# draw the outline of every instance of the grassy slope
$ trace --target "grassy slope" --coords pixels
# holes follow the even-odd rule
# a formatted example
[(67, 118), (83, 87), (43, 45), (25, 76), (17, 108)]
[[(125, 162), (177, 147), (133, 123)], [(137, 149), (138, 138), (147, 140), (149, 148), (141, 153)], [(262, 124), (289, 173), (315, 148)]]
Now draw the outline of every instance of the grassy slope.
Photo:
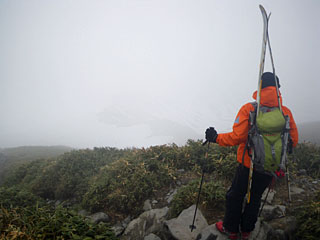
[[(73, 151), (65, 154), (52, 161), (33, 161), (20, 167), (12, 174), (10, 184), (2, 190), (7, 191), (17, 190), (19, 194), (13, 194), (17, 197), (21, 196), (20, 189), (46, 198), (69, 200), (73, 202), (75, 198), (81, 206), (93, 212), (102, 210), (115, 220), (129, 215), (136, 216), (142, 211), (143, 202), (148, 199), (166, 200), (164, 198), (159, 199), (155, 196), (161, 196), (161, 192), (166, 194), (178, 181), (184, 185), (178, 192), (171, 203), (172, 215), (176, 214), (196, 201), (198, 190), (198, 185), (201, 174), (201, 165), (205, 166), (207, 170), (203, 190), (200, 207), (204, 207), (206, 213), (214, 212), (210, 216), (217, 216), (216, 208), (223, 210), (224, 195), (234, 173), (234, 169), (237, 165), (235, 148), (220, 147), (215, 144), (210, 146), (208, 158), (204, 157), (207, 148), (201, 146), (201, 142), (189, 141), (185, 146), (179, 147), (175, 145), (156, 146), (145, 149), (128, 149), (122, 150), (110, 148), (99, 148)], [(320, 175), (319, 155), (320, 147), (309, 144), (299, 144), (295, 152), (295, 161), (291, 169), (291, 176), (295, 176), (298, 169), (307, 169), (308, 175), (318, 179)], [(206, 216), (210, 222), (217, 220)], [(9, 199), (3, 197), (2, 203)], [(26, 202), (24, 196), (22, 203)], [(167, 188), (160, 192), (161, 188)], [(10, 204), (14, 201), (10, 198)]]
[(28, 162), (35, 160), (40, 159), (54, 158), (64, 153), (72, 150), (72, 148), (65, 146), (20, 146), (22, 147), (6, 148), (0, 149), (0, 184), (4, 174), (13, 166)]
[(20, 146), (22, 147), (7, 148), (1, 149), (0, 152), (4, 154), (7, 158), (8, 160), (23, 161), (28, 161), (41, 158), (48, 158), (55, 157), (64, 153), (72, 150), (72, 148), (65, 146)]

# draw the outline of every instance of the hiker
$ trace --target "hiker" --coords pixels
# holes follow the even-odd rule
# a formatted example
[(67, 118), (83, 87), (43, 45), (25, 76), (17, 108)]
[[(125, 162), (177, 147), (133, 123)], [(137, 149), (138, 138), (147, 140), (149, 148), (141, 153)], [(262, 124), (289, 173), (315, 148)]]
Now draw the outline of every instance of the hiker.
[[(248, 181), (251, 157), (251, 150), (247, 148), (247, 142), (250, 125), (249, 118), (250, 112), (254, 112), (255, 108), (253, 103), (248, 103), (242, 106), (235, 119), (232, 132), (218, 134), (216, 130), (212, 127), (208, 128), (205, 133), (207, 141), (219, 144), (221, 146), (232, 146), (239, 145), (237, 152), (237, 160), (239, 163), (231, 186), (226, 194), (226, 206), (224, 220), (216, 223), (216, 226), (219, 231), (228, 235), (230, 239), (238, 239), (238, 236), (241, 234), (242, 239), (248, 239), (250, 234), (254, 229), (258, 216), (262, 195), (265, 190), (270, 184), (273, 178), (272, 174), (268, 174), (260, 172), (253, 168), (252, 181), (249, 205), (247, 200), (243, 210), (243, 204), (244, 198), (247, 192), (248, 185)], [(274, 74), (270, 72), (267, 72), (262, 75), (260, 106), (275, 107), (279, 107), (277, 95), (277, 91)], [(282, 98), (279, 90), (279, 94), (283, 115), (288, 115), (290, 118), (290, 128), (289, 132), (291, 139), (292, 148), (296, 146), (298, 142), (298, 133), (296, 125), (291, 112), (288, 108), (282, 105)], [(257, 100), (257, 90), (253, 95), (253, 99)], [(280, 88), (278, 76), (276, 77), (278, 86)]]

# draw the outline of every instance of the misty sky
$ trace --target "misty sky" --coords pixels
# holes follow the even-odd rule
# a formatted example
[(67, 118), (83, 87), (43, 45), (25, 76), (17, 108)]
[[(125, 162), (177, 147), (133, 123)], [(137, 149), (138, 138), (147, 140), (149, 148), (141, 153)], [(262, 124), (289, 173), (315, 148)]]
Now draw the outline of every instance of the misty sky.
[[(262, 4), (271, 15), (269, 31), (276, 69), (280, 79), (283, 103), (291, 109), (298, 124), (320, 120), (319, 99), (320, 81), (319, 76), (320, 60), (320, 0), (267, 0), (263, 1), (249, 0), (218, 1), (174, 0), (54, 0), (0, 0), (0, 147), (11, 147), (25, 145), (65, 145), (78, 148), (100, 146), (137, 147), (169, 143), (183, 144), (188, 138), (195, 139), (203, 138), (205, 129), (212, 125), (220, 132), (230, 131), (237, 112), (243, 104), (252, 100), (251, 96), (257, 87), (262, 38), (262, 18), (258, 5)], [(271, 72), (270, 60), (267, 54), (266, 70)]]

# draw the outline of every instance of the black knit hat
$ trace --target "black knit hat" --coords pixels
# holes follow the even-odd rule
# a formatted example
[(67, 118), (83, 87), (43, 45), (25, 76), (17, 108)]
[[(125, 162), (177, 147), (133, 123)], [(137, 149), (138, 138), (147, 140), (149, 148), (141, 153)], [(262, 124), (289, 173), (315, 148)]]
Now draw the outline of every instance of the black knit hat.
[[(262, 89), (269, 86), (276, 86), (275, 83), (275, 81), (274, 74), (270, 72), (265, 72), (264, 74), (263, 72), (261, 79), (262, 77), (262, 87), (261, 87)], [(279, 89), (280, 87), (280, 85), (278, 76), (276, 76), (278, 87)]]

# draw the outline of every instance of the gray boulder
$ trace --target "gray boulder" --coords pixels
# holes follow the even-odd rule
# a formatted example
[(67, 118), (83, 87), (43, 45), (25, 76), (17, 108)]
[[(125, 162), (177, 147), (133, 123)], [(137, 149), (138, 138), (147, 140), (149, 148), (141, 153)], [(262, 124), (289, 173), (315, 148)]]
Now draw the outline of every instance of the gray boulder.
[(212, 224), (203, 229), (197, 236), (196, 240), (222, 240), (227, 239), (227, 236), (222, 234), (216, 229), (215, 224)]
[(291, 186), (290, 191), (291, 195), (297, 195), (301, 194), (305, 192), (304, 189), (294, 186)]
[(128, 217), (124, 219), (121, 223), (124, 228), (126, 228), (131, 221), (131, 216), (128, 216)]
[(176, 195), (178, 191), (178, 189), (174, 189), (170, 191), (167, 195), (166, 199), (169, 204), (172, 202), (174, 195)]
[(268, 235), (268, 239), (272, 240), (289, 239), (295, 239), (294, 234), (296, 232), (297, 228), (297, 221), (295, 217), (291, 216), (288, 216), (283, 218), (277, 219), (275, 219), (269, 222), (272, 228), (272, 230)]
[(93, 214), (87, 217), (89, 218), (89, 219), (92, 223), (97, 224), (101, 222), (108, 222), (110, 221), (110, 217), (106, 214), (102, 212), (98, 212)]
[(287, 239), (285, 235), (285, 232), (281, 229), (275, 229), (277, 230), (273, 230), (268, 234), (268, 238), (266, 239), (271, 240), (285, 240)]
[(144, 204), (143, 209), (144, 211), (148, 211), (152, 209), (151, 203), (149, 199), (145, 201)]
[(199, 209), (198, 208), (195, 223), (196, 229), (194, 229), (191, 233), (190, 226), (190, 224), (191, 226), (195, 211), (195, 205), (193, 205), (187, 209), (183, 210), (180, 215), (176, 218), (166, 221), (165, 220), (165, 225), (167, 228), (169, 233), (173, 239), (182, 240), (194, 240), (202, 230), (208, 226), (208, 223)]
[(261, 216), (264, 220), (269, 221), (273, 219), (275, 219), (280, 218), (285, 216), (286, 211), (286, 207), (282, 205), (265, 205), (261, 213)]
[(78, 210), (78, 215), (85, 217), (89, 215), (89, 212), (85, 210), (80, 210), (79, 212)]
[(121, 223), (117, 223), (116, 225), (112, 226), (112, 228), (111, 228), (117, 237), (119, 236), (124, 232), (125, 228)]
[(152, 233), (150, 234), (145, 237), (144, 236), (144, 240), (161, 240), (161, 238), (156, 235)]
[(162, 230), (164, 221), (169, 209), (168, 207), (165, 207), (161, 209), (152, 209), (143, 213), (137, 218), (133, 220), (129, 223), (122, 236), (121, 239), (128, 240), (145, 239), (143, 238), (147, 236), (151, 233), (157, 232)]
[(252, 232), (249, 238), (249, 240), (267, 240), (268, 233), (272, 230), (271, 226), (267, 223), (261, 220), (261, 218), (258, 218), (258, 221), (256, 223), (255, 228)]
[[(263, 203), (265, 200), (266, 196), (267, 196), (266, 203), (268, 204), (272, 204), (272, 202), (276, 193), (276, 191), (274, 190), (270, 190), (269, 193), (268, 192), (268, 187), (264, 192), (261, 199), (262, 199)], [(268, 197), (267, 194), (268, 193)]]

